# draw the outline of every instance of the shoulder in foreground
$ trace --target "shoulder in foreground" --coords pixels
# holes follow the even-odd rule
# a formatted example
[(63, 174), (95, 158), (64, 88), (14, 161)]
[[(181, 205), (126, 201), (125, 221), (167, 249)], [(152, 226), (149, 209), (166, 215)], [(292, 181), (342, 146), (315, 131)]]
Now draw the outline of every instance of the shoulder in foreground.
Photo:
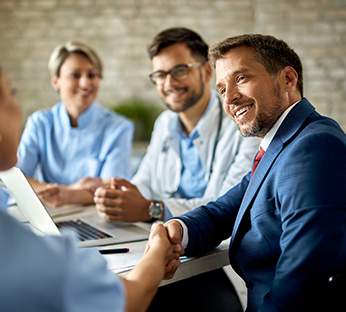
[(346, 140), (346, 135), (344, 131), (338, 123), (337, 121), (331, 118), (317, 114), (313, 114), (310, 118), (310, 122), (306, 128), (304, 130), (312, 135), (324, 135), (322, 134), (336, 136), (343, 140)]
[(294, 145), (295, 149), (301, 149), (304, 153), (318, 155), (321, 162), (323, 158), (328, 162), (333, 162), (333, 159), (340, 159), (341, 156), (346, 154), (346, 135), (337, 122), (332, 119), (321, 116), (316, 118), (306, 125), (298, 135)]

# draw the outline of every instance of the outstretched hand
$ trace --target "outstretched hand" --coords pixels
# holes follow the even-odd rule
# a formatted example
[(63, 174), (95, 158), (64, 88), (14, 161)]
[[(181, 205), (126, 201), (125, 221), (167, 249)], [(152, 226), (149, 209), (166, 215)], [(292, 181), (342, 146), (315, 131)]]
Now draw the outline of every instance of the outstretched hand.
[(172, 219), (168, 221), (167, 221), (164, 226), (166, 227), (169, 239), (174, 248), (174, 252), (180, 253), (182, 255), (185, 253), (184, 249), (182, 245), (183, 233), (183, 229), (181, 225), (177, 220)]
[[(167, 229), (160, 223), (154, 223), (152, 226), (149, 237), (143, 257), (139, 263), (129, 273), (124, 281), (127, 299), (126, 306), (126, 311), (146, 311), (148, 308), (157, 291), (159, 285), (163, 278), (171, 278), (174, 274), (180, 264), (179, 258), (180, 253), (174, 253), (174, 247), (169, 239)], [(166, 274), (167, 268), (170, 274)]]
[(176, 252), (174, 246), (171, 242), (169, 236), (167, 229), (162, 224), (158, 223), (154, 223), (151, 228), (149, 240), (146, 246), (145, 254), (147, 254), (150, 250), (156, 252), (161, 249), (165, 251), (165, 257), (164, 261), (165, 267), (164, 279), (169, 279), (173, 277), (175, 273), (181, 262), (180, 263), (179, 257), (182, 255), (181, 252)]

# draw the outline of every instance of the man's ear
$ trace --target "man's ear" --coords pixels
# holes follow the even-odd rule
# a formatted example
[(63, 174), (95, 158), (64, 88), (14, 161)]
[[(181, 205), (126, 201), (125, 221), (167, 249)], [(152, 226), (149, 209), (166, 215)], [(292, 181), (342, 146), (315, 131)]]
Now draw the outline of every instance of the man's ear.
[(285, 81), (285, 89), (287, 92), (292, 91), (294, 91), (297, 84), (298, 79), (298, 75), (296, 71), (291, 67), (290, 66), (286, 66), (282, 71)]
[(59, 92), (59, 86), (58, 82), (59, 78), (55, 76), (52, 76), (51, 79), (51, 83), (54, 89), (58, 92)]
[(213, 74), (213, 70), (209, 62), (208, 61), (202, 66), (204, 66), (206, 75), (206, 80), (209, 82), (212, 78)]

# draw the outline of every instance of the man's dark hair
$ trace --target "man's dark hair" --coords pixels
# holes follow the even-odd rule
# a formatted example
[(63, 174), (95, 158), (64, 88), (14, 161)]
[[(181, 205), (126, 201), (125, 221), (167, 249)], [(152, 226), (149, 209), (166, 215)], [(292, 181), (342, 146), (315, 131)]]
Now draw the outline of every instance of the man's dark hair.
[(204, 62), (208, 60), (208, 46), (202, 38), (195, 32), (186, 28), (178, 27), (174, 27), (162, 31), (155, 36), (151, 42), (148, 47), (148, 53), (151, 60), (164, 48), (177, 43), (184, 43), (190, 49), (192, 57), (193, 56), (200, 61)]
[(293, 68), (298, 73), (297, 89), (303, 98), (303, 70), (301, 61), (299, 57), (291, 47), (284, 41), (268, 35), (252, 34), (245, 34), (239, 36), (229, 37), (218, 43), (213, 45), (209, 50), (209, 59), (211, 64), (215, 69), (216, 61), (221, 58), (232, 49), (245, 46), (250, 48), (254, 51), (256, 60), (264, 66), (269, 74), (276, 76), (284, 67), (289, 66)]

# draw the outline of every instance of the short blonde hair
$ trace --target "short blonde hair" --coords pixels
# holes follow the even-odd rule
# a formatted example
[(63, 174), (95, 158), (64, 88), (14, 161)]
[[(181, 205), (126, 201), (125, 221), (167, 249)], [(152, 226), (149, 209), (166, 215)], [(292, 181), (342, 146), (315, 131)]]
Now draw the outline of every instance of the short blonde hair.
[(74, 41), (70, 41), (65, 44), (57, 46), (54, 50), (50, 57), (48, 64), (48, 68), (51, 75), (52, 76), (60, 77), (60, 70), (65, 60), (70, 54), (75, 53), (80, 53), (84, 55), (89, 59), (93, 66), (97, 69), (99, 73), (99, 77), (102, 78), (102, 63), (99, 57), (95, 51), (91, 48), (85, 44), (78, 42)]

